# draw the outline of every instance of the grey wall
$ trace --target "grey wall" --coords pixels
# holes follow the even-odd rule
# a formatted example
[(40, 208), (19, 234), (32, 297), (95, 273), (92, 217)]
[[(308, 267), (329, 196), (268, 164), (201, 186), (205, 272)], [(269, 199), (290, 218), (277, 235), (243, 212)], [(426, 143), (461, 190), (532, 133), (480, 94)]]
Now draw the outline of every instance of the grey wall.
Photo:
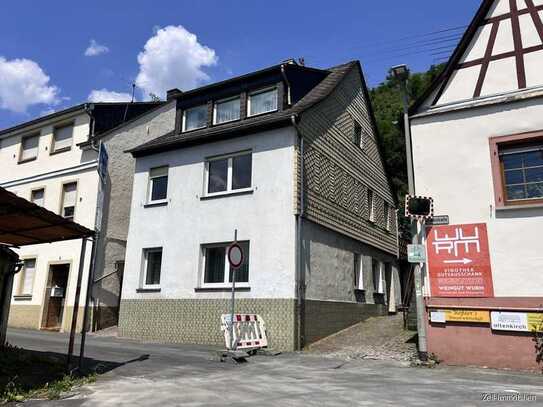
[(175, 129), (175, 102), (173, 101), (157, 109), (145, 114), (134, 121), (110, 133), (102, 140), (105, 144), (109, 155), (108, 180), (105, 190), (104, 212), (102, 222), (102, 234), (97, 249), (95, 280), (112, 273), (112, 275), (103, 279), (93, 287), (93, 296), (99, 305), (95, 310), (97, 319), (95, 328), (103, 328), (117, 323), (118, 307), (122, 276), (122, 268), (117, 268), (118, 262), (124, 262), (127, 236), (130, 216), (135, 161), (131, 154), (124, 152)]
[[(396, 257), (366, 244), (353, 239), (310, 221), (304, 220), (303, 225), (303, 254), (305, 274), (305, 298), (309, 300), (317, 300), (355, 302), (360, 302), (371, 304), (382, 302), (378, 296), (374, 295), (372, 265), (372, 258), (389, 265), (387, 274), (398, 274), (397, 261)], [(364, 291), (355, 293), (354, 284), (354, 253), (358, 253), (361, 257), (364, 280)], [(399, 276), (396, 282), (397, 291), (399, 291)]]
[[(395, 256), (310, 221), (304, 220), (302, 228), (303, 243), (302, 249), (304, 266), (305, 290), (303, 329), (304, 335), (303, 341), (306, 346), (311, 343), (373, 316), (386, 315), (389, 310), (390, 300), (394, 304), (401, 303), (398, 263)], [(386, 280), (385, 294), (374, 293), (372, 259), (378, 260), (386, 264), (385, 280)], [(364, 291), (355, 290), (355, 252), (361, 256), (364, 284)], [(395, 280), (395, 299), (390, 299), (391, 279)]]

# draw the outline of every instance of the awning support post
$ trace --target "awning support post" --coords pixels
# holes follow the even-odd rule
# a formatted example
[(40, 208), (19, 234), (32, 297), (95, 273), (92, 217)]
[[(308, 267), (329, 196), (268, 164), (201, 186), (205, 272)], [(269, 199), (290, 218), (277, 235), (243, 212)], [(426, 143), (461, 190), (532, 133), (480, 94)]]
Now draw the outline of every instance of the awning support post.
[(79, 361), (79, 370), (81, 371), (83, 361), (84, 357), (84, 352), (86, 337), (87, 327), (89, 323), (89, 308), (90, 302), (92, 295), (92, 291), (94, 280), (94, 272), (95, 256), (96, 244), (97, 236), (96, 235), (92, 242), (91, 254), (91, 258), (89, 267), (89, 271), (87, 289), (82, 330), (81, 333), (80, 354)]
[(78, 312), (81, 289), (82, 274), (83, 274), (86, 249), (87, 238), (85, 236), (82, 241), (80, 256), (76, 290), (74, 302), (74, 306), (71, 325), (69, 344), (68, 348), (67, 365), (67, 373), (70, 374), (71, 372), (71, 360), (72, 358), (75, 339), (75, 335), (77, 323)]

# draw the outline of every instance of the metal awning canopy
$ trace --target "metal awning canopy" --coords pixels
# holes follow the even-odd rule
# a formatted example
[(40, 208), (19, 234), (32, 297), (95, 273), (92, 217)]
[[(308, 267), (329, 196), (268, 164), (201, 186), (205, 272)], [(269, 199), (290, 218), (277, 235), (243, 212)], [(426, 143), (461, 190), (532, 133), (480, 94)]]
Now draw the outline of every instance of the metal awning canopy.
[(0, 244), (4, 244), (14, 246), (21, 246), (90, 237), (94, 235), (93, 231), (70, 220), (64, 218), (8, 191), (0, 186)]

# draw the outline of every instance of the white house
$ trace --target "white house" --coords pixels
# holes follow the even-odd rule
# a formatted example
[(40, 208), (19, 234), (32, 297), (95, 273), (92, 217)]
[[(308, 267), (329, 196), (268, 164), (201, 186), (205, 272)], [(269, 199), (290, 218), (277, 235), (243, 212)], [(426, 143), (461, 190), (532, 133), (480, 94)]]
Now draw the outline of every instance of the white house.
[[(156, 103), (133, 104), (127, 110), (127, 103), (95, 103), (79, 105), (0, 131), (0, 186), (53, 212), (93, 230), (95, 226), (99, 177), (97, 173), (97, 150), (92, 148), (80, 149), (80, 144), (156, 106)], [(69, 330), (72, 316), (81, 247), (81, 240), (27, 246), (16, 251), (24, 263), (24, 269), (16, 276), (9, 319), (9, 326), (37, 329)], [(89, 245), (86, 252), (81, 297), (85, 298), (91, 251)]]
[(237, 274), (237, 311), (258, 314), (266, 321), (273, 348), (290, 350), (297, 348), (373, 315), (387, 314), (389, 303), (399, 302), (399, 282), (397, 264), (397, 229), (394, 199), (385, 173), (366, 89), (359, 63), (353, 62), (323, 71), (290, 62), (186, 92), (178, 91), (175, 130), (131, 150), (136, 162), (119, 324), (121, 336), (189, 343), (221, 344), (220, 316), (228, 311), (231, 288), (231, 277), (225, 249), (234, 239), (234, 231), (245, 253), (244, 264)]
[(499, 367), (535, 368), (537, 364), (531, 333), (533, 322), (542, 317), (543, 297), (543, 246), (541, 236), (543, 222), (543, 0), (485, 0), (443, 72), (412, 110), (411, 121), (416, 194), (434, 197), (435, 214), (449, 216), (451, 224), (487, 224), (491, 272), (491, 286), (484, 297), (455, 296), (444, 298), (431, 292), (427, 283), (427, 308), (429, 312), (459, 310), (474, 312), (465, 322), (431, 322), (428, 326), (428, 350), (448, 363), (477, 364)]

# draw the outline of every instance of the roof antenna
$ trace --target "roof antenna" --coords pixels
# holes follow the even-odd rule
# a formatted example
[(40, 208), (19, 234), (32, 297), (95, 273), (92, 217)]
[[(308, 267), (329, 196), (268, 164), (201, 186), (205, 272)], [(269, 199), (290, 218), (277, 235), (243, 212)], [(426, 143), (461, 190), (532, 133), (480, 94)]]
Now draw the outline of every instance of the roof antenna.
[(298, 61), (299, 65), (304, 66), (305, 66), (305, 59), (304, 57), (300, 57), (299, 59), (298, 57)]

